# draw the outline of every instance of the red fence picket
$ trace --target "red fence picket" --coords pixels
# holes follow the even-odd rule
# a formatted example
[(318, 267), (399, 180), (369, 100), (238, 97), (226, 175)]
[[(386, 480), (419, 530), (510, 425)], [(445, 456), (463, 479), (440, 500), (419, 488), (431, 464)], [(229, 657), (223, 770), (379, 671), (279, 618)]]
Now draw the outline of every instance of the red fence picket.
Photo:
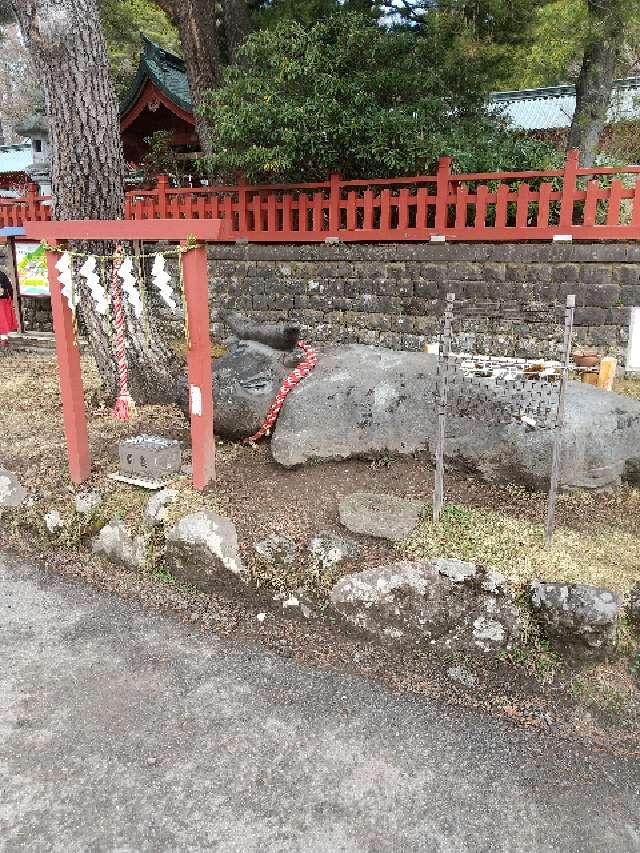
[[(500, 241), (549, 240), (555, 238), (595, 240), (640, 240), (640, 166), (580, 168), (577, 150), (569, 150), (563, 169), (542, 171), (453, 174), (450, 157), (441, 158), (436, 175), (374, 180), (344, 180), (336, 173), (326, 182), (297, 184), (251, 185), (241, 182), (236, 186), (217, 185), (183, 188), (171, 187), (167, 176), (159, 176), (154, 190), (131, 190), (126, 193), (124, 219), (223, 219), (223, 240), (245, 239), (266, 242), (320, 242), (332, 237), (347, 241), (424, 241), (430, 239)], [(21, 226), (25, 221), (50, 219), (50, 199), (37, 197), (33, 186), (23, 199), (0, 200), (0, 226)]]

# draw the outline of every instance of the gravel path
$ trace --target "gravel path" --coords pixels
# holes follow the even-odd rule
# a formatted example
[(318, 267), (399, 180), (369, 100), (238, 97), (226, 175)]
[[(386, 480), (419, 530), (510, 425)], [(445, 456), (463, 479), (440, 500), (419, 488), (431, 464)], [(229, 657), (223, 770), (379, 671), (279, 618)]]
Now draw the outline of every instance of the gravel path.
[(418, 697), (393, 695), (363, 679), (308, 669), (253, 646), (194, 634), (187, 627), (111, 596), (46, 575), (30, 564), (0, 557), (0, 680), (0, 849), (4, 851), (261, 851), (274, 851), (486, 853), (640, 851), (640, 768), (632, 759), (613, 758)]

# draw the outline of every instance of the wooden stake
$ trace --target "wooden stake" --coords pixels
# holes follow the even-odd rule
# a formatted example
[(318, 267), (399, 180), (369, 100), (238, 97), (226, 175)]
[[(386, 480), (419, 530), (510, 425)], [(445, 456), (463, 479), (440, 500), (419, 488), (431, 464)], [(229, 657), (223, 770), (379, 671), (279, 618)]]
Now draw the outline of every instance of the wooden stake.
[(22, 334), (24, 330), (23, 324), (21, 298), (20, 291), (16, 260), (15, 245), (15, 237), (9, 237), (7, 240), (7, 258), (9, 274), (13, 287), (13, 305), (17, 323), (17, 329), (18, 333)]
[(606, 356), (601, 360), (599, 373), (598, 376), (598, 388), (608, 391), (612, 391), (617, 367), (617, 360), (611, 356)]
[(433, 497), (433, 523), (439, 521), (444, 499), (444, 454), (447, 398), (448, 387), (447, 382), (448, 360), (450, 351), (451, 339), (451, 328), (455, 298), (455, 293), (448, 293), (439, 355), (436, 390), (436, 400), (438, 408), (438, 428), (435, 459), (435, 477)]
[(182, 257), (188, 326), (188, 344), (187, 359), (190, 406), (192, 445), (192, 473), (194, 490), (203, 491), (215, 480), (215, 453), (211, 346), (209, 322), (208, 278), (206, 246), (199, 246), (184, 253)]
[(550, 486), (548, 498), (547, 515), (545, 530), (545, 545), (550, 548), (555, 522), (555, 516), (560, 475), (562, 429), (564, 425), (564, 412), (566, 388), (570, 359), (575, 301), (575, 295), (568, 295), (565, 312), (564, 347), (563, 360), (561, 372), (556, 422), (553, 434), (553, 442)]
[(52, 250), (46, 253), (58, 368), (69, 469), (72, 482), (79, 485), (91, 476), (91, 464), (79, 349), (75, 336), (72, 313), (62, 291), (55, 265), (61, 256)]

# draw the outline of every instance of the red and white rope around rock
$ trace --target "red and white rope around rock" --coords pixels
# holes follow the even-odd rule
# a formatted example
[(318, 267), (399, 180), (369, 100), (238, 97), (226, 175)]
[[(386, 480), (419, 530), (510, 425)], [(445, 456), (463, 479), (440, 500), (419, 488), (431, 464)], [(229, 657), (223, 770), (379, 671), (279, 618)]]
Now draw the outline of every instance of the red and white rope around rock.
[(244, 441), (248, 443), (254, 443), (264, 436), (269, 434), (277, 419), (287, 396), (295, 386), (311, 372), (317, 363), (317, 354), (314, 349), (300, 339), (295, 345), (305, 353), (305, 358), (286, 378), (282, 384), (270, 408), (260, 429), (253, 435)]
[(111, 288), (114, 314), (116, 363), (118, 372), (119, 392), (114, 408), (115, 417), (122, 420), (130, 420), (130, 410), (134, 407), (134, 402), (129, 393), (128, 384), (128, 369), (125, 342), (125, 321), (120, 283), (118, 273), (122, 260), (122, 249), (119, 244), (116, 249), (112, 272)]

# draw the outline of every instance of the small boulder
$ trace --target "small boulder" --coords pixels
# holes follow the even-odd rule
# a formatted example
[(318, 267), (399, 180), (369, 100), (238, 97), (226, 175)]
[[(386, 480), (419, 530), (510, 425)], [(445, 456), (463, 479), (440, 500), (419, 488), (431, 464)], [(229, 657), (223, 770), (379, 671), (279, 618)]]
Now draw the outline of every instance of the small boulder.
[(76, 513), (83, 516), (90, 517), (94, 515), (102, 502), (102, 496), (96, 491), (85, 491), (75, 495), (75, 505)]
[(17, 478), (12, 472), (0, 467), (0, 508), (15, 508), (21, 505), (25, 500), (27, 496), (26, 490), (22, 487)]
[(453, 682), (461, 685), (466, 688), (471, 689), (477, 687), (479, 684), (479, 680), (477, 676), (471, 672), (465, 667), (461, 665), (457, 665), (447, 669), (447, 677)]
[(49, 533), (53, 535), (63, 528), (64, 524), (60, 513), (56, 510), (52, 510), (43, 515), (43, 519), (44, 523)]
[(344, 576), (335, 585), (330, 594), (331, 605), (344, 619), (372, 634), (390, 642), (413, 645), (424, 641), (447, 649), (465, 651), (491, 651), (506, 647), (520, 634), (520, 613), (502, 575), (470, 563), (448, 559), (430, 561), (404, 561)]
[(606, 658), (615, 650), (617, 639), (617, 624), (621, 609), (621, 601), (618, 595), (606, 589), (581, 584), (549, 583), (535, 580), (530, 585), (530, 599), (534, 614), (545, 637), (575, 660), (590, 660)]
[(149, 497), (144, 513), (144, 520), (145, 524), (152, 527), (161, 525), (165, 522), (168, 516), (168, 506), (176, 501), (179, 493), (173, 489), (161, 489)]
[(264, 539), (254, 543), (253, 547), (257, 558), (261, 563), (273, 566), (289, 567), (294, 565), (299, 561), (300, 557), (297, 543), (289, 537), (273, 533)]
[(301, 557), (297, 543), (289, 537), (273, 533), (264, 539), (253, 544), (254, 556), (251, 567), (252, 582), (258, 587), (266, 586), (279, 591), (289, 591), (300, 585), (304, 579), (305, 563)]
[(325, 532), (317, 535), (309, 542), (308, 549), (311, 559), (323, 569), (330, 569), (343, 563), (357, 558), (359, 551), (358, 545), (353, 541), (336, 535), (330, 532)]
[(236, 529), (232, 521), (225, 517), (209, 511), (202, 511), (183, 517), (166, 533), (166, 543), (165, 566), (181, 584), (193, 584), (202, 590), (209, 593), (227, 589), (237, 591), (242, 583), (246, 583), (247, 577), (246, 569), (239, 556)]
[(113, 562), (133, 569), (137, 569), (143, 566), (145, 558), (145, 545), (143, 536), (134, 536), (122, 520), (114, 519), (101, 529), (99, 533), (92, 541), (92, 552), (104, 556)]
[(342, 498), (339, 503), (339, 513), (340, 523), (353, 533), (365, 534), (394, 541), (405, 539), (415, 528), (426, 507), (426, 503), (401, 498), (390, 495), (359, 492)]

